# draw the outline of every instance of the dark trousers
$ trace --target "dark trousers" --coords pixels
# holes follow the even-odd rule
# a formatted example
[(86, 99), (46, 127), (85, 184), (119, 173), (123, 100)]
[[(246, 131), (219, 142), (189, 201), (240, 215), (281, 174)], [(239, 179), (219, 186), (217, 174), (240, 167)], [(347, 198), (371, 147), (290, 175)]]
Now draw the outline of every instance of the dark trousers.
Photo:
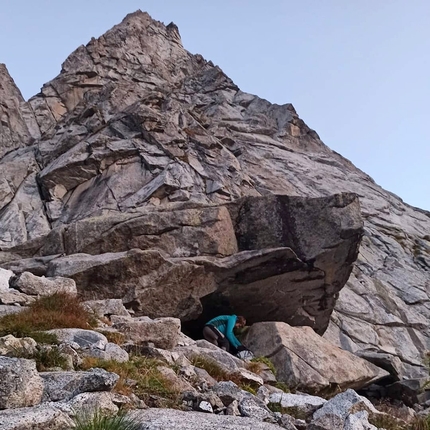
[(209, 325), (206, 325), (203, 330), (203, 335), (206, 340), (215, 345), (226, 351), (229, 351), (230, 347), (229, 341), (226, 338), (220, 331), (213, 326)]

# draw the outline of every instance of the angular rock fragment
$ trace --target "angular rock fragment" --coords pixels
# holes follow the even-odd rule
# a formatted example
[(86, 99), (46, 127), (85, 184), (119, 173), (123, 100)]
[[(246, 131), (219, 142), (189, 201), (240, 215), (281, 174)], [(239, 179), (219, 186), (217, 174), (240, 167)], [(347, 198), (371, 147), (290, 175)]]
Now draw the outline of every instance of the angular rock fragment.
[(0, 409), (20, 408), (24, 407), (37, 405), (41, 402), (44, 387), (43, 382), (36, 369), (36, 364), (34, 361), (20, 358), (13, 358), (0, 356)]

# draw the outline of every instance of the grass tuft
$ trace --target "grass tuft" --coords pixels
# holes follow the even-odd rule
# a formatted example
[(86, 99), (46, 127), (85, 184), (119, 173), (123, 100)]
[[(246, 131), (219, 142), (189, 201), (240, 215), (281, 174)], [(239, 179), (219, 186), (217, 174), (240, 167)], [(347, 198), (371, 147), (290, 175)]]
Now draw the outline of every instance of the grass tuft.
[(290, 393), (291, 391), (287, 385), (284, 382), (278, 381), (274, 386), (279, 389), (285, 392), (286, 393)]
[(103, 415), (99, 410), (95, 414), (91, 415), (77, 415), (74, 419), (75, 426), (73, 430), (138, 430), (142, 427), (139, 423), (123, 414), (113, 415)]
[(13, 357), (30, 359), (35, 360), (37, 370), (40, 372), (46, 371), (50, 369), (55, 368), (67, 369), (67, 365), (68, 363), (66, 357), (59, 351), (57, 346), (42, 346), (38, 345), (36, 351), (33, 353), (29, 353), (22, 351), (20, 352), (16, 351)]
[(52, 368), (56, 368), (67, 369), (67, 360), (63, 354), (59, 351), (57, 347), (52, 348), (44, 348), (38, 349), (34, 355), (31, 358), (35, 360), (37, 369), (40, 372), (46, 371)]
[[(11, 334), (16, 337), (33, 337), (37, 341), (35, 336), (40, 338), (40, 334), (35, 333), (47, 330), (59, 328), (77, 328), (88, 329), (96, 325), (96, 320), (89, 312), (84, 309), (77, 297), (63, 293), (55, 293), (54, 295), (42, 297), (30, 304), (28, 308), (19, 313), (6, 315), (0, 318), (0, 336)], [(49, 338), (45, 335), (41, 335), (45, 344)]]
[[(265, 357), (255, 357), (247, 364), (250, 366), (254, 366), (253, 362), (254, 364), (255, 362), (255, 366), (258, 366), (260, 363), (266, 365), (273, 374), (274, 375), (276, 376), (276, 371), (275, 367), (273, 363), (269, 358)], [(252, 370), (248, 368), (248, 370), (252, 371)], [(260, 367), (260, 372), (261, 370), (261, 365)], [(253, 373), (257, 373), (259, 372), (255, 372)]]

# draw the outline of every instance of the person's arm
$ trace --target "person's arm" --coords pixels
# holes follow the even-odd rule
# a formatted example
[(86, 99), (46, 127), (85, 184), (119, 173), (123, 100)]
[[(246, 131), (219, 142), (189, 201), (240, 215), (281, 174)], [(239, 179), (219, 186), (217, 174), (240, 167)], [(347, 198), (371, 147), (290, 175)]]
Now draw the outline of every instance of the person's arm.
[(234, 336), (233, 330), (235, 326), (237, 318), (235, 315), (229, 316), (229, 317), (227, 321), (226, 334), (227, 339), (234, 348), (238, 348), (241, 344), (238, 339)]

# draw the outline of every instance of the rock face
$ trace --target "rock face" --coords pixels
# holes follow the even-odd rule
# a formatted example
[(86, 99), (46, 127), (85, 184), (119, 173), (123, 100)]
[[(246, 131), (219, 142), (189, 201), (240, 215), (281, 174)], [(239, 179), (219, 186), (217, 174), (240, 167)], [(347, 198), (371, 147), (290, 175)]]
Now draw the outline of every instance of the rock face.
[[(40, 137), (39, 130), (32, 114), (29, 106), (24, 100), (19, 90), (16, 86), (5, 65), (0, 63), (0, 98), (1, 102), (0, 107), (0, 159), (7, 153), (21, 147), (31, 144), (32, 137)], [(0, 183), (0, 202), (5, 196), (1, 194), (7, 192), (8, 184), (6, 178), (2, 177)]]
[[(88, 300), (119, 298), (139, 315), (180, 317), (184, 322), (206, 312), (205, 301), (220, 302), (225, 308), (249, 315), (251, 322), (273, 319), (316, 329), (337, 345), (363, 356), (380, 352), (401, 360), (400, 378), (424, 375), (422, 353), (430, 347), (429, 317), (430, 213), (410, 207), (375, 184), (372, 179), (323, 144), (317, 135), (298, 116), (291, 104), (280, 106), (242, 92), (219, 68), (199, 55), (191, 55), (182, 46), (176, 25), (165, 26), (139, 11), (127, 16), (121, 24), (76, 50), (64, 61), (60, 75), (42, 87), (41, 92), (25, 103), (3, 66), (0, 73), (1, 125), (0, 164), (0, 265), (17, 273), (27, 271), (40, 275), (71, 277)], [(352, 268), (363, 231), (361, 216), (364, 220), (364, 235), (356, 266)]]

